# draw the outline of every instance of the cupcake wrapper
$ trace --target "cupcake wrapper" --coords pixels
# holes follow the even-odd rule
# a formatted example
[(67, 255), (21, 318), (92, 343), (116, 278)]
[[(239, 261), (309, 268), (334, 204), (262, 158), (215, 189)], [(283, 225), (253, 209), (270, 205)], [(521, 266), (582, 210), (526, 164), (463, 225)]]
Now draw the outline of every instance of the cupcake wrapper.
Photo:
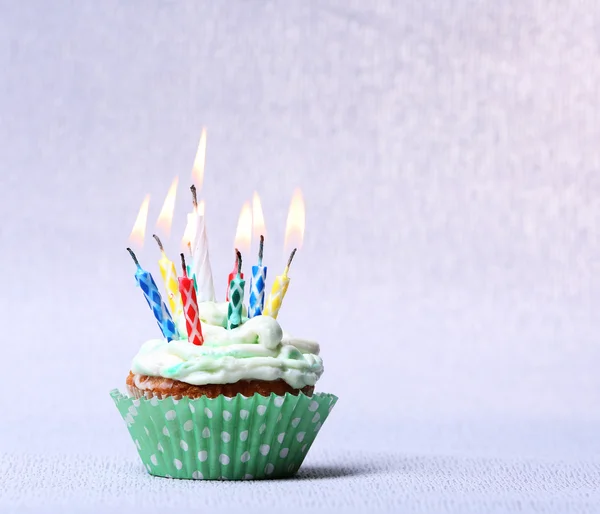
[(191, 479), (259, 479), (289, 477), (297, 472), (321, 427), (336, 403), (337, 397), (331, 394), (317, 393), (310, 397), (303, 394), (265, 397), (257, 394), (252, 397), (237, 396), (232, 398), (222, 396), (212, 399), (204, 397), (194, 399), (154, 398), (131, 398), (114, 389), (111, 395), (127, 426), (142, 461), (150, 474), (163, 477)]

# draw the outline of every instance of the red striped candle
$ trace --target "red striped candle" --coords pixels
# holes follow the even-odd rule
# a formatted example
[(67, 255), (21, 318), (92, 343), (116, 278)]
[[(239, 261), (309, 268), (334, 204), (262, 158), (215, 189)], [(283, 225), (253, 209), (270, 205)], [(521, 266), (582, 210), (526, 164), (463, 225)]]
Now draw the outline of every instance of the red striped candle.
[(188, 277), (184, 254), (182, 252), (181, 257), (184, 277), (179, 277), (179, 290), (181, 295), (188, 337), (188, 341), (196, 345), (202, 345), (204, 341), (199, 313), (197, 297), (193, 279)]

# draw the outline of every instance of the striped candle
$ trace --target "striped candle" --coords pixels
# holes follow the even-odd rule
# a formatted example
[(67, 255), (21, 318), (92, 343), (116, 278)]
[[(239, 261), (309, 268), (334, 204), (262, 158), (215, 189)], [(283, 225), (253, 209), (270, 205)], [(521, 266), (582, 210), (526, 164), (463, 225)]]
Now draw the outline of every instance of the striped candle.
[(262, 265), (263, 258), (264, 238), (262, 234), (260, 237), (258, 263), (256, 266), (252, 266), (252, 273), (250, 285), (250, 290), (248, 316), (250, 318), (261, 315), (263, 311), (266, 279), (267, 275), (267, 267)]
[(148, 304), (151, 309), (162, 332), (167, 341), (171, 341), (175, 339), (179, 339), (179, 334), (167, 307), (163, 301), (157, 286), (150, 272), (143, 270), (140, 265), (135, 255), (131, 249), (127, 248), (137, 267), (135, 277), (138, 284), (142, 290)]
[(242, 258), (239, 250), (237, 253), (237, 273), (231, 281), (229, 291), (228, 315), (227, 320), (227, 328), (232, 329), (236, 328), (242, 324), (243, 299), (245, 283), (241, 275)]
[(294, 249), (291, 254), (283, 274), (279, 276), (277, 276), (274, 282), (268, 299), (263, 314), (272, 317), (276, 319), (289, 285), (290, 280), (288, 276), (289, 268), (293, 259), (297, 249)]
[(167, 294), (167, 299), (172, 312), (176, 319), (179, 319), (183, 309), (180, 296), (176, 269), (174, 263), (167, 258), (163, 245), (159, 237), (153, 233), (153, 237), (156, 241), (161, 252), (161, 257), (159, 260), (159, 268), (165, 287)]
[(188, 277), (184, 254), (182, 252), (181, 258), (184, 276), (179, 278), (179, 285), (183, 306), (183, 310), (185, 318), (188, 337), (188, 341), (196, 345), (202, 345), (204, 342), (195, 287), (192, 279)]

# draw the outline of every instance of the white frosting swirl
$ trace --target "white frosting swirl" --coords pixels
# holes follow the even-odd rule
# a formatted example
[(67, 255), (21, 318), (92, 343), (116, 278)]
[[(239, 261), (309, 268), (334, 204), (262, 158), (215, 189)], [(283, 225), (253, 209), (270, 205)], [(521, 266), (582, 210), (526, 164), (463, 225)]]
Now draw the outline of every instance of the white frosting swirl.
[(196, 385), (235, 383), (240, 380), (260, 380), (271, 381), (281, 379), (296, 389), (314, 385), (323, 371), (323, 364), (319, 354), (319, 346), (317, 342), (295, 339), (284, 333), (276, 320), (267, 316), (259, 316), (246, 320), (238, 329), (226, 330), (227, 303), (204, 302), (199, 304), (199, 308), (205, 344), (199, 346), (191, 344), (187, 339), (168, 342), (164, 339), (150, 340), (143, 345), (133, 360), (131, 370), (136, 374), (168, 378)]

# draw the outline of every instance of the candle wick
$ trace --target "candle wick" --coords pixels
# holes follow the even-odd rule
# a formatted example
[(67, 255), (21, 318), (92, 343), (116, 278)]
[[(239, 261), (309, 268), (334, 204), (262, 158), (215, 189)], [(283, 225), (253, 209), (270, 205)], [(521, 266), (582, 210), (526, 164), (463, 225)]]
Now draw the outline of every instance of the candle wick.
[(234, 261), (234, 266), (232, 272), (234, 274), (236, 273), (238, 265), (238, 260), (237, 256), (239, 252), (238, 248), (234, 248), (234, 254), (235, 258)]
[(258, 265), (259, 267), (262, 266), (263, 257), (264, 241), (264, 236), (262, 235), (260, 235), (259, 251), (258, 256)]
[(294, 248), (294, 249), (291, 253), (287, 263), (286, 267), (284, 271), (284, 275), (286, 278), (293, 259), (297, 251), (297, 248)]
[(236, 249), (237, 263), (237, 274), (239, 275), (241, 274), (242, 262), (242, 256), (240, 251)]
[(197, 211), (198, 205), (197, 196), (197, 192), (195, 184), (194, 186), (193, 184), (190, 188), (192, 195), (193, 205), (195, 210)]
[(132, 250), (130, 249), (132, 248), (127, 248), (127, 250), (131, 256), (134, 262), (139, 269), (141, 267), (136, 256)]
[(164, 248), (162, 243), (159, 237), (155, 234), (153, 234), (153, 238), (155, 239), (158, 244), (160, 250), (164, 253)]
[(183, 276), (186, 277), (187, 277), (187, 271), (185, 258), (184, 253), (181, 253), (180, 256), (181, 256), (181, 260), (183, 272)]

